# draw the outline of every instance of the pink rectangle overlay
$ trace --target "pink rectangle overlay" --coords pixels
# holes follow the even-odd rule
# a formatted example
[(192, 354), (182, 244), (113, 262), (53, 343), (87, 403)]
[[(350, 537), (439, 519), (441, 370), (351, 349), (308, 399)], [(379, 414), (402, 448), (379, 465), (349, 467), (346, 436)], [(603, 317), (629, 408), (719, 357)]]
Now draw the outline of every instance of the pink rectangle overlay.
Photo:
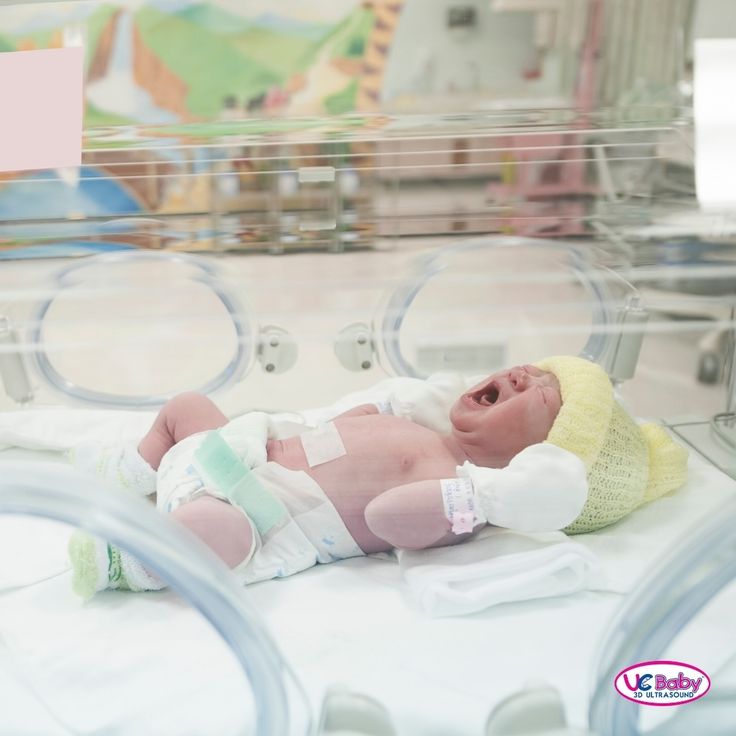
[(0, 171), (16, 171), (80, 166), (81, 162), (83, 114), (83, 47), (66, 48), (0, 53)]

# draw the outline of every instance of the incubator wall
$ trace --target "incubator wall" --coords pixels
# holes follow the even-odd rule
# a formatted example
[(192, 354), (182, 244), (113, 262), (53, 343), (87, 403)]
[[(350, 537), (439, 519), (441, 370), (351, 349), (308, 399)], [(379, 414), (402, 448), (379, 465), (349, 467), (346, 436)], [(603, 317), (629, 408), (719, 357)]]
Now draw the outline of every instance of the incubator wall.
[[(505, 734), (517, 717), (532, 728), (569, 728), (571, 733), (694, 733), (711, 717), (706, 698), (681, 721), (637, 713), (608, 682), (634, 659), (682, 659), (715, 673), (713, 702), (728, 710), (732, 642), (728, 629), (732, 543), (724, 521), (698, 534), (706, 518), (725, 516), (736, 478), (736, 204), (703, 205), (696, 186), (698, 121), (692, 104), (696, 40), (727, 33), (728, 4), (699, 0), (527, 0), (315, 3), (310, 19), (297, 2), (277, 13), (263, 3), (126, 1), (114, 5), (83, 1), (0, 5), (0, 52), (85, 45), (86, 115), (80, 168), (0, 173), (0, 530), (0, 593), (8, 602), (0, 617), (1, 677), (22, 703), (46, 703), (35, 722), (22, 707), (6, 714), (8, 732), (204, 733), (211, 712), (219, 733), (334, 733), (344, 724), (362, 734)], [(569, 595), (505, 603), (468, 616), (431, 619), (411, 599), (396, 559), (351, 559), (239, 592), (226, 571), (143, 506), (127, 515), (93, 485), (78, 490), (62, 453), (78, 436), (137, 437), (168, 398), (189, 390), (208, 394), (229, 418), (257, 409), (297, 421), (390, 379), (452, 373), (468, 379), (556, 354), (583, 355), (606, 368), (621, 403), (637, 418), (662, 422), (692, 453), (687, 489), (635, 513), (631, 522), (580, 542), (601, 559), (607, 576)], [(114, 539), (165, 577), (174, 591), (149, 594), (108, 593), (82, 606), (69, 592), (66, 540), (75, 527)], [(130, 680), (132, 704), (100, 705), (120, 684)], [(674, 564), (682, 540), (691, 539), (698, 567)], [(533, 699), (539, 680), (560, 693)], [(85, 687), (96, 701), (85, 713)], [(144, 518), (149, 540), (135, 527)]]
[[(378, 312), (425, 254), (469, 237), (505, 235), (559, 239), (585, 250), (592, 265), (610, 268), (639, 291), (648, 304), (649, 320), (637, 376), (620, 388), (642, 415), (679, 417), (725, 410), (732, 282), (731, 215), (728, 209), (701, 212), (695, 199), (692, 108), (693, 27), (706, 28), (717, 10), (687, 2), (669, 3), (666, 15), (653, 0), (645, 4), (592, 3), (588, 14), (574, 3), (563, 4), (555, 17), (501, 2), (453, 16), (445, 2), (427, 7), (427, 45), (446, 37), (441, 55), (486, 38), (491, 48), (502, 32), (515, 33), (537, 75), (521, 75), (515, 88), (494, 77), (478, 79), (474, 90), (433, 77), (395, 77), (414, 9), (394, 7), (389, 31), (388, 5), (377, 3), (362, 10), (363, 26), (344, 50), (327, 43), (328, 55), (370, 66), (379, 31), (392, 39), (381, 67), (386, 78), (379, 106), (365, 107), (359, 95), (345, 115), (324, 117), (324, 100), (315, 92), (306, 118), (287, 105), (267, 107), (221, 98), (196, 114), (180, 111), (165, 122), (145, 108), (129, 109), (128, 124), (100, 125), (98, 86), (135, 83), (135, 76), (117, 79), (132, 59), (143, 65), (140, 42), (159, 50), (169, 67), (183, 62), (159, 45), (166, 36), (177, 38), (174, 21), (139, 3), (104, 11), (90, 2), (50, 4), (46, 16), (59, 33), (34, 35), (33, 9), (2, 8), (9, 48), (85, 42), (88, 94), (82, 168), (74, 171), (41, 171), (10, 175), (2, 189), (0, 227), (8, 290), (3, 313), (33, 364), (41, 334), (56, 353), (42, 359), (55, 385), (75, 384), (94, 393), (164, 396), (186, 388), (232, 387), (246, 373), (230, 406), (234, 412), (255, 405), (284, 409), (311, 403), (285, 366), (291, 361), (319, 405), (398, 369), (373, 356), (361, 361), (362, 370), (346, 372), (332, 356), (336, 336), (354, 323), (386, 322)], [(139, 266), (59, 267), (50, 258), (99, 253), (193, 252), (206, 258), (240, 313), (238, 325), (229, 324), (226, 304), (207, 286), (181, 286), (171, 272)], [(463, 331), (490, 330), (505, 288), (523, 303), (544, 263), (526, 260), (521, 268), (506, 269), (497, 294), (447, 308), (453, 314), (480, 304), (493, 315), (464, 318)], [(75, 328), (90, 352), (71, 357), (68, 337), (54, 332), (78, 301)], [(202, 370), (170, 348), (173, 342), (195, 343), (212, 338)], [(81, 307), (84, 281), (99, 279), (107, 293), (97, 308)], [(435, 318), (430, 290), (413, 304), (404, 331), (416, 320)], [(136, 331), (138, 341), (154, 343), (155, 374), (125, 341)], [(427, 366), (443, 367), (441, 339), (432, 338), (420, 348)], [(287, 355), (277, 366), (257, 356), (272, 337)], [(137, 72), (144, 90), (161, 106), (165, 102), (143, 70)], [(562, 298), (534, 293), (539, 312), (554, 321), (546, 301)], [(275, 335), (257, 333), (270, 324), (287, 331), (286, 348)], [(495, 360), (504, 353), (496, 346), (470, 360)], [(28, 268), (39, 294), (24, 294)], [(124, 269), (148, 274), (137, 287)], [(119, 390), (121, 364), (132, 386)], [(652, 31), (674, 33), (674, 47)], [(578, 330), (560, 313), (560, 330)], [(318, 381), (328, 365), (335, 369), (330, 381)], [(442, 83), (445, 105), (437, 112), (436, 100)], [(182, 300), (198, 313), (195, 320), (180, 305)], [(444, 316), (447, 332), (464, 339)], [(273, 261), (265, 256), (285, 253), (293, 258)], [(33, 391), (38, 402), (48, 380)], [(370, 335), (380, 353), (382, 337)]]

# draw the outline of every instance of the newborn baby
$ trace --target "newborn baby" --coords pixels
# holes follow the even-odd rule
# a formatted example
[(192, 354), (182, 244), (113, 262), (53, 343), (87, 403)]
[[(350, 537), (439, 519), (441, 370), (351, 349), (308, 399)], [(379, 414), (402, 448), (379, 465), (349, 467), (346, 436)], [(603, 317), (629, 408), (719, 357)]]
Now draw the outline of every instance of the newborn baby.
[[(447, 435), (392, 414), (381, 413), (376, 404), (365, 404), (344, 412), (325, 425), (281, 439), (274, 438), (269, 415), (257, 412), (229, 421), (207, 397), (184, 393), (166, 404), (138, 446), (117, 451), (79, 448), (74, 461), (145, 493), (157, 492), (157, 506), (209, 545), (245, 583), (292, 574), (320, 562), (399, 548), (416, 549), (453, 544), (467, 539), (488, 522), (527, 531), (566, 527), (571, 531), (587, 531), (619, 519), (637, 505), (672, 489), (684, 481), (684, 453), (659, 427), (639, 428), (614, 400), (610, 382), (600, 367), (579, 358), (561, 357), (496, 373), (460, 395), (449, 410), (451, 430)], [(159, 588), (163, 585), (128, 555), (79, 533), (70, 544), (77, 592), (86, 596), (108, 586), (138, 590)], [(665, 449), (670, 467), (664, 475), (657, 453), (649, 454), (654, 446)]]

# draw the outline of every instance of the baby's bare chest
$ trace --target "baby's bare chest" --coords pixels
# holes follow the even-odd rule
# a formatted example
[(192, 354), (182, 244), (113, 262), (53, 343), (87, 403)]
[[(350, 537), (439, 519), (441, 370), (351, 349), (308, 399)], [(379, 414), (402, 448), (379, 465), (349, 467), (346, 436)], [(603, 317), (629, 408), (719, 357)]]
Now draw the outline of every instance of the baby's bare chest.
[(347, 493), (361, 497), (365, 503), (389, 488), (417, 481), (454, 476), (456, 461), (448, 449), (441, 435), (404, 419), (391, 416), (372, 416), (368, 417), (351, 417), (335, 420), (335, 425), (345, 452), (335, 459), (310, 467), (300, 438), (296, 437), (281, 443), (279, 452), (270, 452), (270, 459), (292, 468), (306, 471), (319, 483), (328, 495)]
[(434, 432), (404, 419), (393, 417), (376, 417), (366, 421), (348, 419), (336, 422), (346, 451), (345, 466), (358, 476), (375, 477), (389, 483), (389, 487), (399, 484), (445, 475), (449, 472), (454, 474), (454, 461), (441, 436)]

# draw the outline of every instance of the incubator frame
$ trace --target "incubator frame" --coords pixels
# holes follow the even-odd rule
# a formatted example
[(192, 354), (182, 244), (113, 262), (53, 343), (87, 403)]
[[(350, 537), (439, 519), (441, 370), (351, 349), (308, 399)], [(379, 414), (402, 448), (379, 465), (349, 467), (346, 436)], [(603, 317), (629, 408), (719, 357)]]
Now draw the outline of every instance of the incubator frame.
[(29, 338), (35, 349), (33, 355), (36, 368), (43, 379), (55, 390), (76, 400), (91, 404), (110, 407), (147, 409), (159, 406), (171, 397), (167, 394), (140, 396), (123, 396), (87, 389), (77, 385), (63, 377), (54, 367), (43, 347), (43, 321), (59, 293), (73, 284), (73, 278), (86, 268), (107, 264), (126, 262), (141, 262), (145, 260), (183, 264), (195, 269), (196, 274), (194, 280), (207, 286), (216, 296), (225, 309), (235, 330), (236, 342), (235, 354), (222, 371), (196, 390), (206, 394), (221, 390), (239, 380), (249, 369), (253, 362), (253, 329), (244, 316), (243, 308), (236, 297), (228, 290), (219, 277), (214, 265), (203, 259), (187, 255), (168, 253), (135, 252), (106, 254), (74, 263), (58, 272), (55, 278), (58, 285), (58, 292), (40, 304), (35, 315)]
[[(601, 642), (596, 682), (590, 704), (590, 725), (595, 733), (634, 736), (640, 733), (637, 723), (641, 712), (640, 706), (619, 696), (612, 687), (616, 673), (628, 665), (657, 658), (682, 630), (710, 600), (736, 578), (736, 500), (732, 499), (719, 515), (678, 548), (677, 554), (661, 561), (627, 598), (626, 602), (609, 626), (609, 635)], [(690, 730), (676, 731), (677, 718), (664, 724), (664, 731), (651, 731), (652, 735), (689, 734)], [(718, 707), (721, 703), (709, 693), (709, 700), (699, 702), (698, 708)], [(731, 691), (725, 697), (734, 697)]]
[[(624, 76), (634, 73), (634, 65), (612, 66), (611, 78), (603, 77), (602, 101), (613, 108), (593, 109), (593, 76), (580, 73), (576, 109), (520, 110), (393, 120), (382, 131), (371, 130), (372, 122), (353, 131), (351, 121), (325, 132), (307, 120), (298, 142), (287, 137), (256, 140), (246, 124), (229, 126), (233, 134), (213, 136), (203, 147), (179, 142), (180, 127), (163, 142), (181, 158), (183, 179), (194, 177), (197, 166), (204, 166), (211, 193), (208, 212), (172, 212), (156, 218), (118, 214), (76, 222), (52, 215), (45, 225), (72, 233), (66, 244), (80, 246), (91, 233), (110, 248), (105, 236), (122, 232), (147, 237), (153, 247), (183, 248), (193, 235), (210, 239), (213, 252), (257, 249), (244, 231), (265, 232), (272, 241), (261, 248), (272, 254), (320, 245), (331, 252), (371, 243), (374, 236), (412, 235), (412, 217), (391, 208), (379, 213), (375, 195), (364, 200), (349, 189), (347, 177), (357, 177), (362, 188), (396, 195), (404, 183), (452, 170), (487, 177), (501, 175), (486, 190), (502, 208), (438, 213), (428, 209), (413, 217), (426, 229), (476, 233), (490, 227), (532, 235), (542, 233), (551, 200), (535, 200), (533, 182), (514, 181), (503, 161), (492, 158), (503, 149), (515, 157), (516, 177), (545, 161), (581, 173), (587, 160), (598, 175), (597, 210), (580, 218), (580, 201), (560, 202), (560, 235), (604, 234), (627, 260), (634, 252), (630, 235), (615, 228), (639, 216), (637, 197), (651, 195), (647, 180), (663, 157), (656, 137), (685, 141), (686, 105), (684, 40), (692, 28), (680, 29), (672, 74), (675, 100), (657, 109), (615, 107)], [(223, 565), (152, 511), (97, 491), (89, 479), (28, 463), (6, 461), (0, 484), (0, 513), (40, 516), (74, 524), (126, 547), (149, 568), (165, 576), (192, 606), (197, 608), (230, 646), (254, 691), (258, 734), (281, 735), (294, 724), (285, 680), (290, 676), (301, 697), (307, 699), (242, 589), (234, 586)], [(711, 598), (736, 578), (736, 501), (681, 547), (678, 557), (661, 562), (629, 597), (602, 646), (588, 714), (592, 734), (638, 735), (638, 707), (618, 696), (612, 688), (613, 675), (623, 666), (658, 655)], [(224, 282), (215, 263), (206, 258), (165, 252), (120, 252), (73, 263), (55, 274), (57, 291), (37, 308), (28, 334), (32, 365), (44, 383), (58, 394), (89, 405), (126, 409), (149, 409), (162, 405), (170, 395), (124, 396), (87, 389), (62, 376), (44, 348), (43, 324), (56, 298), (87, 266), (136, 260), (186, 264), (194, 269), (194, 280), (213, 291), (235, 328), (237, 346), (225, 369), (196, 389), (208, 394), (230, 388), (260, 361), (267, 372), (278, 373), (294, 364), (296, 347), (287, 332), (276, 326), (253, 327), (239, 299)], [(591, 332), (579, 354), (603, 365), (615, 383), (633, 376), (646, 320), (645, 300), (620, 274), (591, 265), (582, 248), (557, 241), (496, 236), (497, 244), (532, 244), (568, 251), (570, 269), (592, 296)], [(465, 241), (419, 259), (416, 270), (386, 298), (387, 307), (370, 323), (353, 323), (342, 330), (334, 343), (338, 361), (353, 370), (366, 370), (376, 363), (400, 376), (421, 375), (401, 351), (400, 334), (407, 311), (424, 286), (447, 266), (446, 257), (495, 245), (486, 237)], [(144, 165), (157, 164), (150, 154), (162, 141), (144, 138), (145, 128), (94, 130), (81, 172), (82, 179), (111, 148), (103, 148), (107, 136), (129, 136), (126, 146)], [(228, 167), (249, 159), (263, 167), (269, 185), (252, 198), (230, 196), (227, 191)], [(720, 437), (732, 457), (736, 441), (731, 437), (736, 407), (736, 373), (731, 366), (727, 412), (714, 416), (705, 430)], [(629, 158), (646, 164), (639, 180), (630, 186), (615, 181), (611, 162)], [(293, 201), (316, 192), (322, 205), (323, 222), (302, 221)], [(609, 56), (625, 42), (631, 16), (624, 12), (614, 17)], [(319, 147), (318, 166), (305, 165), (301, 142)], [(625, 300), (610, 297), (608, 276), (618, 279), (627, 292)], [(594, 38), (587, 46), (587, 61), (592, 64), (601, 50)], [(319, 728), (346, 723), (324, 711)], [(358, 144), (370, 152), (339, 153), (344, 142)], [(599, 12), (591, 29), (601, 31), (603, 2), (591, 0)], [(649, 39), (640, 31), (636, 51), (649, 51)], [(556, 718), (540, 727), (564, 728), (564, 719)], [(575, 78), (568, 60), (564, 78), (573, 87)], [(511, 0), (496, 0), (497, 6), (524, 6)], [(9, 222), (6, 233), (30, 224)], [(11, 324), (0, 319), (0, 329), (10, 335)], [(209, 218), (209, 227), (197, 231), (203, 218)], [(522, 204), (514, 200), (519, 193), (530, 198)], [(719, 706), (713, 697), (699, 706)], [(286, 358), (276, 351), (286, 343)]]
[(290, 677), (307, 713), (307, 732), (311, 723), (310, 709), (304, 692), (283, 658), (270, 634), (249, 602), (246, 591), (235, 583), (225, 565), (204, 546), (143, 503), (132, 503), (133, 499), (99, 491), (95, 480), (70, 469), (52, 465), (45, 467), (27, 461), (5, 461), (0, 482), (0, 513), (31, 515), (46, 518), (80, 527), (128, 550), (149, 569), (166, 581), (193, 607), (205, 617), (231, 649), (252, 688), (256, 707), (255, 720), (257, 734), (285, 734), (289, 732), (290, 706), (285, 677)]

